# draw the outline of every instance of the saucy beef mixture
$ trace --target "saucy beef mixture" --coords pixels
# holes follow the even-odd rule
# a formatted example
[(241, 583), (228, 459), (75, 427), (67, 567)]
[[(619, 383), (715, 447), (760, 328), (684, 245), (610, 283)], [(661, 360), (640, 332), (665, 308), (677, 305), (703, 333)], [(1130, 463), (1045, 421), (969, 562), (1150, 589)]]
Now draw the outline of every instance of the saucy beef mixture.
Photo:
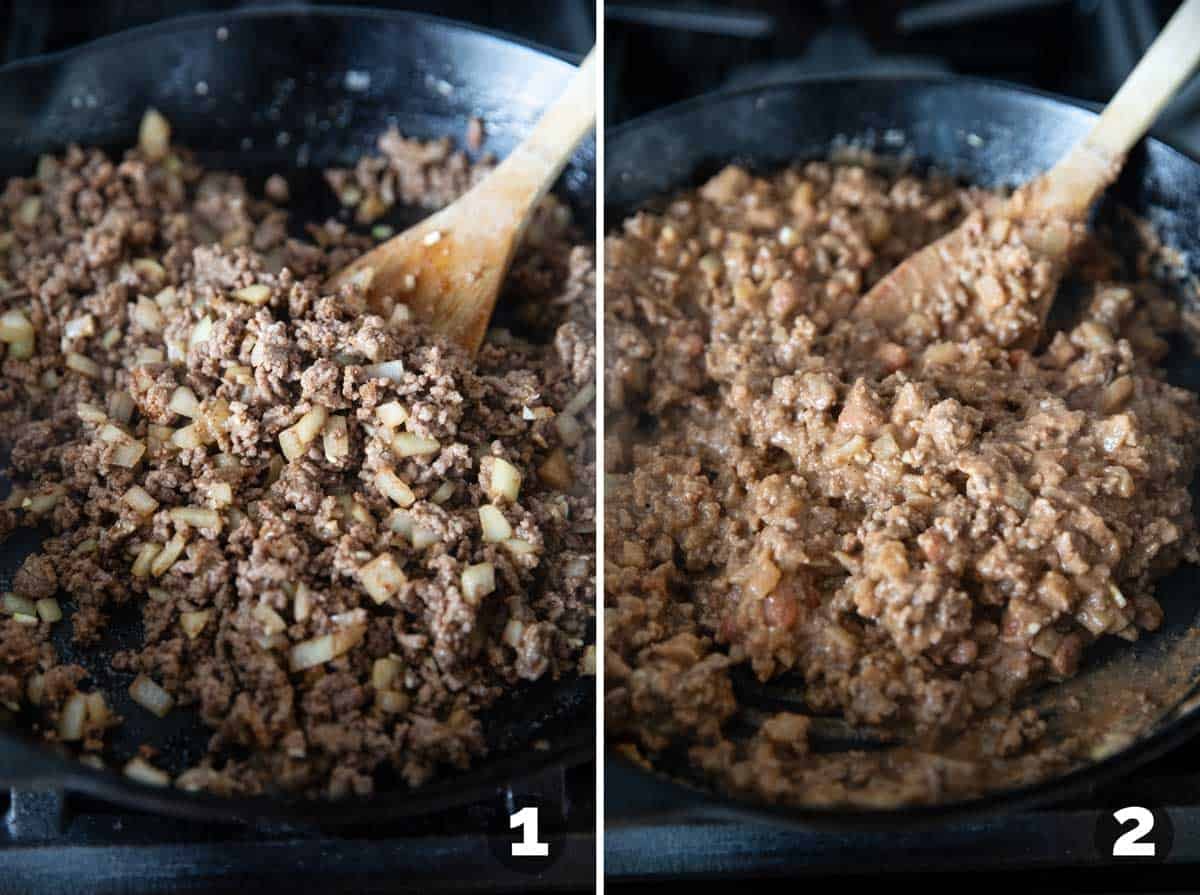
[[(307, 227), (312, 242), (288, 238), (286, 178), (271, 176), (259, 200), (236, 175), (202, 170), (187, 150), (170, 145), (166, 119), (149, 112), (137, 146), (118, 161), (79, 146), (40, 160), (35, 177), (10, 179), (0, 198), (0, 337), (7, 345), (0, 388), (0, 438), (10, 453), (11, 494), (0, 511), (0, 535), (31, 525), (50, 535), (16, 573), (0, 614), (0, 709), (54, 741), (73, 743), (93, 765), (117, 763), (138, 780), (226, 794), (287, 791), (330, 796), (367, 793), (384, 766), (414, 786), (447, 767), (463, 768), (487, 750), (479, 713), (508, 691), (540, 678), (595, 672), (589, 633), (594, 601), (594, 268), (591, 248), (576, 243), (567, 209), (551, 197), (544, 201), (513, 269), (500, 304), (537, 323), (523, 338), (495, 328), (475, 359), (411, 320), (399, 295), (383, 315), (368, 310), (359, 285), (328, 292), (326, 278), (375, 242), (332, 220)], [(60, 660), (50, 635), (65, 625), (75, 653), (96, 648), (114, 612), (140, 612), (143, 642), (101, 659), (122, 673), (139, 712), (195, 711), (212, 732), (205, 760), (171, 778), (149, 742), (133, 757), (105, 752), (105, 736), (123, 720), (79, 665)], [(436, 207), (456, 197), (493, 165), (472, 162), (448, 141), (418, 142), (391, 131), (379, 140), (379, 154), (327, 177), (359, 223), (370, 223), (397, 203)]]
[(1070, 278), (1079, 306), (1031, 352), (998, 345), (995, 326), (939, 338), (942, 327), (907, 326), (899, 337), (847, 315), (867, 289), (904, 258), (969, 217), (998, 249), (989, 268), (964, 270), (978, 295), (997, 287), (1012, 297), (1037, 286), (1040, 273), (1006, 219), (983, 216), (996, 194), (864, 164), (813, 163), (762, 178), (730, 166), (699, 188), (627, 219), (606, 247), (606, 710), (613, 737), (631, 759), (692, 774), (730, 792), (794, 804), (882, 806), (958, 798), (1050, 776), (1088, 759), (1096, 744), (1085, 737), (1049, 736), (1046, 720), (1019, 698), (1044, 684), (1071, 679), (1100, 640), (1132, 641), (1161, 625), (1154, 581), (1198, 552), (1189, 495), (1200, 416), (1196, 395), (1168, 384), (1158, 368), (1181, 313), (1150, 276), (1164, 254), (1147, 231), (1139, 256), (1127, 263), (1099, 236), (1084, 236)]

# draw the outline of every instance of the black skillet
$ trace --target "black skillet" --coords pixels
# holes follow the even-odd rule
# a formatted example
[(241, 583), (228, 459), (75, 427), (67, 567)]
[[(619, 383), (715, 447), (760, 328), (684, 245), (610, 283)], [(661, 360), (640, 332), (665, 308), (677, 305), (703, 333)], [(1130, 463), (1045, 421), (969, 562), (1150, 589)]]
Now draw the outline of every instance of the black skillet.
[[(880, 80), (814, 80), (705, 96), (648, 115), (610, 131), (606, 137), (605, 218), (610, 231), (634, 211), (674, 191), (694, 186), (733, 160), (765, 172), (802, 160), (826, 158), (842, 147), (862, 147), (986, 185), (1018, 185), (1050, 167), (1091, 126), (1096, 114), (1057, 97), (1011, 86), (972, 79), (915, 78)], [(774, 806), (713, 793), (678, 757), (664, 756), (653, 773), (642, 770), (609, 749), (606, 785), (638, 791), (640, 800), (685, 810), (690, 804), (709, 812), (831, 830), (912, 828), (1081, 796), (1156, 757), (1200, 731), (1194, 686), (1200, 678), (1200, 654), (1186, 635), (1200, 620), (1200, 569), (1184, 567), (1159, 583), (1157, 594), (1167, 616), (1162, 629), (1132, 645), (1099, 644), (1086, 658), (1077, 686), (1114, 686), (1155, 673), (1165, 677), (1164, 708), (1153, 729), (1132, 745), (1076, 771), (1041, 783), (971, 799), (888, 811)], [(1125, 206), (1152, 221), (1165, 243), (1184, 252), (1191, 277), (1200, 276), (1200, 163), (1151, 138), (1135, 150), (1096, 214), (1100, 225), (1120, 226), (1116, 206)], [(1186, 345), (1176, 344), (1167, 360), (1168, 376), (1174, 383), (1200, 391), (1200, 365)], [(745, 680), (737, 680), (740, 699), (769, 698)]]
[[(127, 32), (63, 53), (15, 63), (0, 70), (0, 176), (29, 175), (40, 153), (61, 150), (70, 142), (121, 151), (135, 142), (139, 120), (148, 105), (160, 109), (172, 123), (176, 142), (194, 148), (207, 166), (244, 173), (255, 190), (271, 172), (285, 173), (291, 186), (294, 224), (323, 219), (338, 209), (320, 174), (322, 167), (352, 163), (393, 123), (407, 136), (462, 138), (470, 115), (483, 117), (488, 135), (485, 150), (502, 156), (515, 145), (566, 82), (573, 66), (549, 52), (482, 30), (419, 15), (350, 9), (277, 9), (182, 18)], [(494, 706), (486, 724), (491, 754), (470, 769), (413, 790), (396, 781), (383, 781), (372, 798), (327, 802), (263, 798), (224, 799), (144, 786), (112, 772), (95, 771), (32, 743), (18, 728), (0, 728), (0, 785), (36, 783), (81, 792), (141, 808), (203, 819), (248, 819), (263, 816), (324, 823), (363, 822), (418, 814), (493, 796), (513, 782), (553, 766), (583, 761), (594, 753), (594, 684), (590, 678), (539, 682)], [(136, 613), (117, 618), (100, 648), (75, 656), (63, 631), (57, 632), (60, 654), (87, 667), (127, 722), (115, 732), (114, 752), (127, 758), (142, 741), (161, 746), (160, 765), (178, 772), (199, 758), (210, 733), (184, 710), (158, 722), (128, 701), (128, 679), (107, 669), (100, 655), (141, 642)], [(556, 191), (572, 206), (585, 235), (595, 230), (595, 149), (590, 140), (575, 155)], [(7, 590), (13, 572), (37, 539), (13, 539), (0, 550), (0, 588)], [(407, 224), (402, 215), (388, 223)]]

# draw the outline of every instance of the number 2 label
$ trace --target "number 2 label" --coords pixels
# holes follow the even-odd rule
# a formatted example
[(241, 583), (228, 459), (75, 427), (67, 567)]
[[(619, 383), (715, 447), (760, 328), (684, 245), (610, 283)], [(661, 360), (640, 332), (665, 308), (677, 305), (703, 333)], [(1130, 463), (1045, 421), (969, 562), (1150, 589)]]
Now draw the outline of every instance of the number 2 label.
[(1112, 847), (1112, 857), (1155, 857), (1156, 847), (1153, 841), (1146, 842), (1140, 841), (1154, 830), (1155, 815), (1148, 809), (1140, 806), (1128, 806), (1113, 812), (1113, 816), (1122, 827), (1132, 821), (1133, 827), (1117, 837)]
[(549, 855), (549, 844), (539, 841), (539, 821), (538, 808), (533, 806), (523, 808), (511, 815), (509, 823), (510, 829), (522, 828), (522, 841), (512, 844), (511, 853), (513, 857), (545, 857)]

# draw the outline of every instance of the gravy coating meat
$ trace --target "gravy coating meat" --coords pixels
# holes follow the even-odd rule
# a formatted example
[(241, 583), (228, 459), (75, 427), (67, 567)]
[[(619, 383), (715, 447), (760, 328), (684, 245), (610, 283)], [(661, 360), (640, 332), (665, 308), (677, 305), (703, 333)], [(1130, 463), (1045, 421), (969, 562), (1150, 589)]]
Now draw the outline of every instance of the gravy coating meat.
[[(0, 399), (0, 440), (9, 453), (10, 494), (0, 510), (0, 536), (33, 526), (49, 535), (14, 574), (0, 614), (0, 709), (6, 717), (145, 781), (229, 794), (291, 792), (323, 797), (368, 793), (383, 769), (414, 785), (469, 764), (488, 750), (481, 712), (527, 682), (592, 670), (590, 632), (594, 598), (594, 260), (559, 201), (547, 197), (511, 272), (502, 305), (527, 324), (521, 333), (494, 328), (475, 359), (411, 319), (400, 295), (379, 312), (368, 308), (357, 284), (332, 293), (321, 284), (375, 241), (334, 220), (308, 224), (306, 240), (287, 225), (288, 180), (275, 174), (260, 199), (234, 174), (203, 170), (186, 149), (171, 145), (166, 119), (149, 112), (137, 147), (118, 158), (76, 146), (40, 160), (34, 177), (11, 179), (0, 196), (0, 337), (6, 345)], [(399, 203), (435, 207), (453, 199), (490, 168), (441, 142), (408, 140), (393, 130), (381, 137), (379, 154), (327, 177), (358, 224), (370, 224)], [(169, 767), (164, 743), (146, 742), (134, 757), (109, 745), (120, 699), (51, 643), (65, 632), (71, 651), (131, 694), (134, 712), (194, 712), (208, 729), (207, 755), (193, 767)], [(100, 650), (107, 627), (118, 613), (140, 619), (142, 639), (111, 655)]]
[[(1003, 346), (986, 325), (948, 338), (910, 326), (899, 336), (847, 315), (870, 286), (909, 254), (995, 203), (993, 193), (867, 164), (814, 162), (763, 177), (729, 166), (702, 186), (624, 220), (606, 246), (606, 706), (610, 734), (630, 757), (652, 765), (669, 753), (717, 787), (771, 801), (816, 805), (891, 805), (959, 798), (1058, 774), (1090, 757), (1087, 738), (1048, 735), (1046, 719), (1018, 701), (1032, 689), (1072, 678), (1100, 640), (1137, 641), (1163, 621), (1154, 582), (1182, 562), (1198, 559), (1190, 492), (1200, 416), (1196, 395), (1167, 383), (1159, 367), (1181, 315), (1149, 273), (1159, 251), (1151, 238), (1131, 262), (1100, 236), (1083, 236), (1069, 285), (1077, 306), (1032, 352)], [(1018, 292), (1035, 279), (1018, 239), (990, 220), (989, 241), (1012, 247), (963, 272)], [(837, 727), (830, 715), (887, 749), (817, 749)], [(789, 693), (786, 707), (749, 698), (767, 681)]]

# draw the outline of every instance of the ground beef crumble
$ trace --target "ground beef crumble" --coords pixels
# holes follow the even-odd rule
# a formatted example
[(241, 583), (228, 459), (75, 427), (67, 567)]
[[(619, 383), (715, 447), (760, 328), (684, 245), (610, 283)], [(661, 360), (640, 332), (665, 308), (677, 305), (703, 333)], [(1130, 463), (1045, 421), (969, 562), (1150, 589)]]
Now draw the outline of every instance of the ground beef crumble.
[[(1088, 758), (1094, 743), (1047, 738), (1044, 719), (1013, 701), (1037, 686), (1075, 676), (1090, 644), (1110, 636), (1133, 641), (1162, 622), (1154, 581), (1198, 551), (1189, 491), (1200, 419), (1196, 395), (1167, 383), (1157, 368), (1180, 317), (1176, 304), (1149, 278), (1150, 246), (1130, 271), (1099, 237), (1085, 237), (1073, 274), (1080, 307), (1033, 352), (1002, 347), (986, 327), (975, 333), (893, 333), (847, 316), (863, 293), (898, 262), (993, 201), (985, 192), (860, 164), (811, 163), (763, 177), (729, 166), (701, 187), (627, 219), (606, 242), (606, 709), (611, 737), (638, 762), (685, 754), (690, 768), (721, 788), (772, 801), (829, 805), (888, 805), (956, 798), (1045, 777)], [(829, 718), (894, 747), (868, 752), (809, 748), (839, 729)], [(760, 707), (765, 682), (786, 690), (791, 709)], [(1000, 256), (1011, 268), (1010, 288), (1030, 274), (1017, 250)]]
[[(180, 711), (195, 711), (213, 731), (207, 757), (173, 782), (224, 794), (287, 791), (333, 796), (371, 791), (375, 772), (388, 765), (415, 786), (443, 769), (463, 768), (487, 750), (478, 712), (523, 682), (594, 670), (590, 633), (594, 599), (594, 269), (591, 249), (575, 243), (568, 210), (551, 196), (537, 212), (536, 240), (521, 249), (501, 303), (537, 324), (519, 336), (494, 328), (475, 359), (407, 318), (402, 306), (387, 320), (372, 314), (354, 287), (329, 295), (321, 283), (375, 241), (334, 220), (307, 226), (314, 243), (288, 237), (286, 178), (271, 176), (262, 201), (234, 174), (206, 171), (166, 139), (166, 123), (150, 112), (139, 145), (118, 160), (79, 146), (40, 160), (35, 177), (10, 179), (0, 197), (0, 335), (8, 345), (0, 401), (0, 437), (11, 456), (0, 534), (27, 525), (50, 535), (16, 573), (0, 619), (0, 710), (112, 764), (130, 757), (105, 752), (104, 731), (120, 722), (82, 668), (60, 664), (49, 638), (53, 625), (68, 625), (76, 648), (95, 643), (118, 606), (133, 600), (142, 617), (145, 643), (110, 657), (114, 669), (147, 678)], [(386, 204), (444, 205), (490, 169), (444, 142), (424, 143), (389, 131), (352, 174), (356, 188)], [(139, 778), (155, 780), (149, 747), (137, 761)], [(345, 193), (350, 174), (332, 171), (328, 179)]]

